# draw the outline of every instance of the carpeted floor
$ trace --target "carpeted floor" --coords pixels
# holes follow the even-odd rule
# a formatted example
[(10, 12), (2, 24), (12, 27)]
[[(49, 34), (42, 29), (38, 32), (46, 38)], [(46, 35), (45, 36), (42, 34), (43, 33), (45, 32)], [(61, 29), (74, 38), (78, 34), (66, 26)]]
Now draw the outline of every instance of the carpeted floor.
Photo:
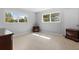
[(13, 49), (16, 50), (78, 50), (79, 48), (79, 42), (75, 42), (71, 40), (67, 39), (63, 36), (59, 34), (49, 33), (30, 33), (27, 35), (28, 34), (16, 37), (13, 38)]

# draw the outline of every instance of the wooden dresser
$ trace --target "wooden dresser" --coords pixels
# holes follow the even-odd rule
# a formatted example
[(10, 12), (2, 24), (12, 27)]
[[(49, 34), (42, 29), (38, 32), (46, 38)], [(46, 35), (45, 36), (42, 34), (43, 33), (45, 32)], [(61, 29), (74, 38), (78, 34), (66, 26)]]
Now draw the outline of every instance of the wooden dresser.
[(3, 32), (0, 32), (0, 50), (12, 50), (13, 49), (12, 46), (13, 48), (12, 43), (12, 37), (13, 33), (7, 30), (3, 30)]
[(74, 41), (79, 42), (79, 30), (77, 29), (66, 29), (66, 38), (70, 39)]

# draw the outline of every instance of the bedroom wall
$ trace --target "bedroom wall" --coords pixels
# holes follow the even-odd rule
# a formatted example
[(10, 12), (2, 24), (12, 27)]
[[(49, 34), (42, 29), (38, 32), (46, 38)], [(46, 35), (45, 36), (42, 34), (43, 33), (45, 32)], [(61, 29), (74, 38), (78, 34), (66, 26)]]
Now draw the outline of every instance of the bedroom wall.
[(2, 9), (0, 9), (0, 28), (4, 27), (3, 20), (4, 16), (3, 12), (5, 11)]
[[(4, 9), (0, 9), (0, 27), (2, 28), (6, 28), (10, 30), (16, 34), (17, 35), (21, 33), (21, 34), (24, 33), (31, 32), (32, 27), (35, 21), (35, 14), (32, 12), (25, 10), (27, 9), (22, 9), (18, 8), (20, 9), (16, 8), (18, 9), (14, 8), (8, 8), (10, 9), (6, 8)], [(15, 12), (22, 13), (23, 13), (27, 15), (28, 17), (28, 23), (6, 23), (4, 20), (4, 15), (5, 17), (4, 13), (5, 15), (5, 11), (9, 11), (13, 12), (17, 13)]]
[[(79, 25), (79, 9), (77, 8), (62, 8), (64, 9), (60, 8), (54, 8), (50, 9), (35, 13), (28, 11), (25, 9), (14, 9), (16, 8), (12, 9), (8, 9), (6, 8), (4, 9), (0, 9), (0, 28), (5, 28), (9, 29), (15, 33), (16, 34), (24, 33), (28, 32), (32, 32), (31, 31), (32, 26), (35, 24), (36, 21), (39, 26), (40, 26), (41, 30), (41, 31), (46, 32), (58, 33), (66, 35), (65, 34), (65, 29), (68, 28), (72, 28), (70, 27), (75, 28), (79, 28), (79, 27), (76, 26)], [(27, 23), (5, 23), (4, 20), (4, 15), (5, 11), (20, 12), (24, 13), (28, 16), (29, 22)], [(48, 12), (59, 12), (61, 17), (61, 21), (62, 19), (61, 23), (43, 23), (41, 22), (42, 18), (42, 14), (46, 13), (50, 13)]]
[[(63, 25), (62, 20), (63, 22), (62, 17), (62, 9), (50, 9), (46, 10), (36, 13), (37, 15), (38, 25), (40, 26), (41, 30), (41, 31), (46, 32), (58, 33), (62, 33), (63, 32), (62, 29), (63, 28), (62, 23)], [(52, 13), (50, 12), (59, 12), (60, 13), (61, 21), (60, 23), (42, 23), (42, 14), (48, 13)]]
[[(37, 18), (35, 18), (39, 21), (38, 22), (39, 27), (40, 25), (41, 31), (45, 32), (49, 31), (47, 32), (58, 33), (65, 35), (66, 31), (65, 33), (66, 28), (78, 28), (77, 25), (79, 25), (79, 9), (77, 8), (53, 8), (51, 9), (50, 9), (36, 13), (37, 14)], [(46, 13), (50, 13), (51, 12), (59, 12), (61, 16), (60, 15), (61, 19), (61, 22), (59, 23), (43, 23), (41, 22), (42, 18), (42, 14)]]
[(79, 25), (79, 8), (65, 8), (64, 10), (63, 8), (63, 13), (64, 25), (64, 32), (65, 34), (65, 29), (68, 28), (70, 28), (79, 29), (79, 27), (76, 25)]

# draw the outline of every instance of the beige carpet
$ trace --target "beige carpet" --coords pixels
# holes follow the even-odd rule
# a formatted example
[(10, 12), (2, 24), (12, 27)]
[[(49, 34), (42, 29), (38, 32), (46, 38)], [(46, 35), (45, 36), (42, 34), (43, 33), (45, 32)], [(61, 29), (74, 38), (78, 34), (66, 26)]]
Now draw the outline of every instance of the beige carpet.
[(71, 40), (67, 39), (63, 36), (59, 34), (47, 33), (31, 33), (29, 34), (28, 34), (16, 37), (13, 38), (13, 49), (16, 50), (78, 50), (79, 48), (79, 42), (75, 42)]

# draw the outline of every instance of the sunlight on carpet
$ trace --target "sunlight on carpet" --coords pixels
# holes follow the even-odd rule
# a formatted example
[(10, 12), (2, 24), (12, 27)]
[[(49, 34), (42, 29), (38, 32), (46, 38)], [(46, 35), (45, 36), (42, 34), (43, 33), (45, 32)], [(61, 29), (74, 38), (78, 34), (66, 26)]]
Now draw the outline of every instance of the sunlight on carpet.
[(40, 37), (45, 39), (49, 39), (47, 40), (51, 39), (51, 38), (41, 35), (34, 33), (32, 33), (32, 35)]

